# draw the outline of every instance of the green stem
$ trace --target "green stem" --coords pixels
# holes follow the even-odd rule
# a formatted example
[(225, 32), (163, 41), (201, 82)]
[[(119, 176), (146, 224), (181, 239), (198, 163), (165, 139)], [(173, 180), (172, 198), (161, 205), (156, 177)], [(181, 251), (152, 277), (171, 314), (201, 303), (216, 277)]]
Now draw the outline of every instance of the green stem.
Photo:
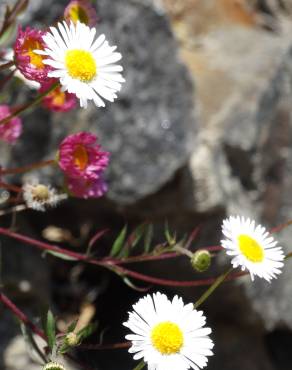
[(194, 257), (193, 256), (193, 253), (186, 249), (178, 245), (177, 245), (172, 249), (175, 251), (179, 253), (180, 254), (182, 254), (188, 256), (190, 258)]
[(142, 359), (142, 361), (138, 363), (138, 365), (132, 370), (140, 370), (144, 368), (145, 364), (145, 363)]
[(41, 102), (42, 99), (51, 92), (58, 86), (59, 86), (59, 82), (56, 82), (46, 91), (40, 94), (32, 101), (24, 105), (16, 110), (11, 114), (5, 118), (0, 121), (0, 124), (4, 124), (8, 122), (13, 118), (17, 116), (25, 111), (29, 109), (40, 102)]
[(285, 261), (286, 260), (292, 257), (292, 252), (288, 253), (285, 257)]
[(234, 268), (230, 268), (224, 273), (218, 277), (215, 281), (202, 295), (196, 302), (194, 305), (195, 310), (196, 309), (212, 294), (221, 283), (223, 283), (223, 282), (231, 272), (233, 269)]

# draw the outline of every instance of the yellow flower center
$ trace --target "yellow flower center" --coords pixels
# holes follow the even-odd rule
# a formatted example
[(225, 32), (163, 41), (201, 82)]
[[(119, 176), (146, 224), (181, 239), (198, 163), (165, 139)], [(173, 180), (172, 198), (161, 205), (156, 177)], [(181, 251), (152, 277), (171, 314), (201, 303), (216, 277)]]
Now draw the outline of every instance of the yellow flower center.
[(74, 164), (81, 170), (84, 170), (86, 167), (88, 163), (88, 155), (86, 150), (84, 146), (82, 145), (77, 145), (73, 153), (74, 160)]
[(152, 345), (157, 349), (160, 353), (170, 355), (168, 354), (173, 354), (179, 352), (183, 344), (183, 334), (181, 330), (177, 324), (167, 321), (158, 324), (152, 329), (151, 336)]
[(258, 242), (249, 236), (244, 234), (240, 234), (238, 238), (239, 248), (242, 253), (249, 261), (254, 262), (262, 262), (264, 258), (264, 250), (258, 243)]
[(49, 190), (47, 186), (41, 184), (37, 184), (32, 190), (32, 193), (34, 200), (43, 201), (45, 201), (49, 199)]
[(82, 23), (88, 24), (89, 23), (89, 19), (85, 9), (80, 6), (80, 4), (75, 4), (71, 6), (69, 10), (69, 17), (76, 25), (77, 21), (80, 21)]
[(54, 105), (61, 106), (65, 103), (66, 97), (65, 92), (62, 91), (59, 87), (55, 89), (49, 94), (48, 93), (48, 97), (52, 99), (52, 102)]
[(30, 57), (30, 63), (35, 67), (38, 69), (43, 69), (45, 66), (43, 62), (43, 58), (42, 56), (35, 53), (34, 52), (33, 50), (42, 49), (43, 49), (41, 44), (37, 41), (27, 38), (24, 43), (22, 47), (24, 51), (24, 55)]
[(65, 61), (66, 67), (69, 75), (73, 78), (78, 79), (83, 82), (89, 82), (93, 80), (97, 72), (97, 68), (95, 60), (90, 52), (80, 49), (75, 49), (71, 50), (68, 50), (66, 54)]

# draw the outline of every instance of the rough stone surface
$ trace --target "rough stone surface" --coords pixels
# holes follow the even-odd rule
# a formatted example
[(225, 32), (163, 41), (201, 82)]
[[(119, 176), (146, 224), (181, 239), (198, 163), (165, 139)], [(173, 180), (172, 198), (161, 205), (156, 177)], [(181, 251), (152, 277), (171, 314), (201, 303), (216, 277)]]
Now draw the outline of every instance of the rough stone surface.
[[(51, 120), (45, 115), (34, 115), (25, 117), (25, 130), (22, 143), (15, 147), (14, 156), (15, 162), (27, 163), (37, 158), (41, 159), (45, 154), (53, 156), (58, 144), (68, 133), (87, 130), (97, 133), (103, 146), (111, 152), (111, 163), (108, 174), (110, 189), (108, 197), (119, 204), (132, 203), (157, 191), (174, 176), (175, 172), (186, 164), (191, 149), (194, 145), (196, 122), (194, 116), (192, 85), (186, 69), (178, 57), (176, 44), (167, 18), (150, 2), (132, 1), (122, 2), (115, 0), (108, 7), (108, 1), (98, 1), (98, 13), (101, 19), (98, 29), (100, 33), (105, 33), (123, 55), (122, 63), (124, 67), (126, 81), (118, 100), (113, 104), (108, 103), (106, 109), (98, 109), (92, 105), (87, 109), (64, 115), (54, 115)], [(45, 5), (33, 15), (41, 20), (40, 12), (46, 16), (46, 23), (59, 8)], [(29, 144), (33, 142), (37, 145), (25, 156)], [(40, 139), (43, 146), (38, 145)]]

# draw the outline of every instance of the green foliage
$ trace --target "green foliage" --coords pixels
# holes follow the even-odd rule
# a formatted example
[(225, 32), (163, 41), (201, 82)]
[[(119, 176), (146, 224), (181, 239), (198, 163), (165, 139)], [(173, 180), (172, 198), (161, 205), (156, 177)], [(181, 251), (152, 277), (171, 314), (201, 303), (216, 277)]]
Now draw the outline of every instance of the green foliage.
[(45, 328), (45, 333), (47, 337), (48, 341), (48, 346), (52, 351), (56, 343), (56, 326), (55, 319), (51, 311), (49, 310), (47, 314), (47, 316)]
[(125, 225), (116, 239), (112, 247), (110, 254), (111, 257), (114, 257), (118, 255), (123, 247), (127, 231), (127, 225)]

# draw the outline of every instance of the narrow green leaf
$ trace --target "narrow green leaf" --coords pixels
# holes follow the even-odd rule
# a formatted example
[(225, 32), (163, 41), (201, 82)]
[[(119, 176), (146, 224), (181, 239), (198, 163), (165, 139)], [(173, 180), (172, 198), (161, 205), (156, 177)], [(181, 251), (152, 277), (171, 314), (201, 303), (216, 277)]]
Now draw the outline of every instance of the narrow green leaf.
[(147, 224), (143, 223), (136, 228), (132, 234), (132, 238), (130, 246), (133, 248), (138, 244), (144, 234), (147, 227)]
[(153, 231), (153, 225), (151, 224), (149, 224), (146, 231), (144, 238), (144, 251), (146, 254), (149, 253), (154, 232)]
[(164, 231), (166, 239), (169, 245), (169, 246), (173, 246), (176, 242), (176, 236), (174, 235), (172, 236), (169, 230), (168, 224), (166, 221), (165, 226), (165, 233)]
[(134, 290), (141, 292), (144, 292), (149, 290), (149, 287), (143, 288), (137, 286), (127, 277), (123, 277), (123, 279), (124, 283)]
[(66, 333), (70, 333), (70, 332), (74, 331), (75, 328), (77, 324), (78, 320), (74, 320), (68, 327)]
[(80, 341), (81, 341), (89, 336), (97, 329), (98, 323), (96, 322), (88, 325), (82, 329), (77, 333)]
[(118, 255), (122, 248), (124, 243), (127, 231), (127, 224), (121, 231), (117, 238), (116, 239), (112, 247), (110, 254), (111, 257), (114, 257)]
[(49, 310), (47, 314), (46, 331), (46, 336), (47, 334), (49, 348), (52, 350), (55, 344), (56, 340), (56, 336), (55, 321), (54, 317), (51, 311)]
[(46, 250), (44, 253), (44, 255), (49, 254), (54, 256), (63, 260), (70, 261), (77, 261), (78, 259), (74, 257), (66, 255), (62, 253), (57, 252), (49, 250)]

